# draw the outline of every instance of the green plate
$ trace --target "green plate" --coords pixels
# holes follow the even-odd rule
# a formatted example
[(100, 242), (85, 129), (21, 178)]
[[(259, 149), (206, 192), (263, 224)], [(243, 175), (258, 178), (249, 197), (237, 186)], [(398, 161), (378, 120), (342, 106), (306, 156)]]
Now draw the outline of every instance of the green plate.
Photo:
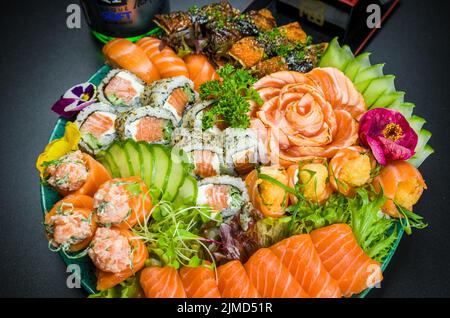
[[(96, 284), (95, 268), (88, 256), (75, 260), (67, 258), (62, 252), (60, 254), (66, 265), (77, 264), (80, 268), (81, 280), (81, 284), (86, 291), (91, 294), (97, 293)], [(45, 216), (46, 211), (50, 211), (54, 204), (61, 199), (60, 195), (49, 187), (42, 185), (40, 186), (42, 210)], [(61, 118), (59, 118), (54, 128), (50, 137), (49, 142), (62, 137), (64, 134), (65, 126), (68, 120)], [(111, 68), (105, 65), (94, 74), (88, 81), (98, 86), (109, 71)], [(392, 249), (382, 265), (382, 270), (384, 271), (392, 258), (399, 244), (403, 234), (403, 229), (399, 227), (400, 229), (398, 237)], [(355, 297), (363, 298), (369, 293), (371, 289), (368, 289)]]

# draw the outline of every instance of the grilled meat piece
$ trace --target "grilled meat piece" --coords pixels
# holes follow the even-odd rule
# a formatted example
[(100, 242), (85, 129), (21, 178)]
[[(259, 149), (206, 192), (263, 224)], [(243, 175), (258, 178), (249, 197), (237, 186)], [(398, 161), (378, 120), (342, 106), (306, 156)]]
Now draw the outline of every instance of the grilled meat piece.
[(254, 74), (260, 78), (271, 74), (280, 71), (284, 71), (289, 70), (289, 67), (285, 59), (286, 58), (280, 57), (282, 56), (278, 56), (259, 62), (254, 68)]
[(159, 15), (155, 15), (154, 22), (166, 32), (166, 34), (171, 34), (182, 31), (188, 29), (192, 27), (192, 22), (189, 14), (181, 11), (172, 12), (167, 14)]
[(255, 37), (245, 37), (234, 44), (229, 51), (229, 55), (238, 61), (244, 68), (248, 68), (252, 67), (262, 60), (264, 56), (264, 50), (257, 42)]
[(292, 42), (295, 42), (306, 43), (307, 39), (307, 35), (306, 34), (303, 30), (298, 22), (292, 22), (294, 23), (287, 24), (278, 28), (278, 29), (283, 36), (287, 39)]
[(259, 31), (267, 31), (272, 29), (276, 27), (277, 26), (276, 21), (272, 14), (270, 10), (266, 9), (262, 9), (258, 11), (252, 11), (248, 13), (248, 15)]

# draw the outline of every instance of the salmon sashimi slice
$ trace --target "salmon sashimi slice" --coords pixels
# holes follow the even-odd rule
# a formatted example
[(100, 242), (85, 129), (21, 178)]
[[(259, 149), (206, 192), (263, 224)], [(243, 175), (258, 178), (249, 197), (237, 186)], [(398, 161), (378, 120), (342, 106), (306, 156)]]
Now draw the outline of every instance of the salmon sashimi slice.
[(202, 266), (198, 267), (182, 267), (179, 272), (180, 277), (184, 287), (184, 289), (188, 298), (222, 298), (218, 288), (214, 271), (212, 269)]
[(138, 41), (136, 44), (144, 50), (148, 57), (154, 64), (157, 68), (162, 78), (169, 78), (179, 76), (184, 76), (189, 78), (189, 73), (187, 67), (185, 63), (170, 47), (166, 46), (161, 50), (161, 46), (162, 44), (160, 40), (155, 38), (150, 37), (146, 37)]
[(189, 101), (189, 97), (188, 96), (183, 88), (176, 88), (172, 93), (168, 99), (167, 102), (176, 112), (180, 118), (183, 114), (185, 109)]
[(80, 127), (80, 132), (83, 134), (89, 133), (98, 139), (99, 139), (115, 125), (113, 119), (103, 113), (99, 112), (95, 112), (89, 116)]
[(233, 260), (219, 267), (218, 268), (218, 286), (221, 294), (223, 298), (259, 298), (260, 296), (258, 292), (251, 282), (246, 272), (244, 267), (241, 262), (237, 260)]
[(148, 116), (141, 118), (137, 124), (135, 138), (137, 141), (156, 142), (162, 141), (164, 138), (164, 134), (163, 127), (166, 120)]
[(403, 161), (395, 161), (388, 164), (382, 168), (379, 175), (375, 178), (373, 183), (377, 192), (382, 188), (384, 195), (387, 199), (382, 209), (384, 213), (394, 217), (400, 217), (400, 214), (395, 203), (410, 211), (420, 198), (423, 192), (427, 187), (425, 182), (419, 170), (407, 162)]
[(205, 150), (194, 150), (193, 153), (193, 160), (195, 164), (194, 174), (202, 178), (212, 177), (218, 175), (218, 171), (215, 168), (213, 164), (214, 161), (217, 160), (217, 154), (211, 151)]
[(126, 103), (130, 103), (136, 96), (137, 92), (133, 86), (131, 81), (125, 79), (118, 76), (115, 76), (106, 86), (104, 90), (105, 95), (111, 100), (118, 99)]
[(303, 289), (300, 284), (283, 264), (280, 260), (270, 249), (262, 248), (252, 255), (245, 265), (245, 268), (251, 282), (256, 288), (260, 295), (265, 298), (308, 298), (309, 296)]
[[(313, 85), (314, 83), (307, 77), (303, 73), (290, 71), (280, 71), (264, 77), (255, 83), (253, 86), (256, 90), (263, 90), (264, 93), (262, 97), (264, 101), (268, 100), (272, 97), (278, 95), (279, 89), (280, 89), (289, 84), (308, 84)], [(264, 89), (268, 88), (268, 91), (264, 90)]]
[(206, 202), (201, 202), (201, 204), (205, 204), (209, 205), (213, 209), (217, 211), (221, 211), (229, 207), (229, 202), (230, 196), (231, 186), (227, 185), (220, 185), (217, 184), (213, 185), (208, 185), (204, 186), (203, 192)]
[(362, 115), (367, 111), (367, 108), (363, 97), (349, 78), (341, 71), (335, 68), (316, 68), (307, 74), (307, 76), (316, 82), (322, 89), (328, 102), (331, 104), (334, 109), (343, 109), (350, 113), (355, 119), (359, 120)]
[(285, 266), (310, 296), (316, 298), (338, 298), (342, 297), (342, 293), (336, 280), (332, 278), (322, 263), (319, 256), (316, 251), (313, 243), (309, 235), (304, 234), (290, 237), (272, 246), (270, 249), (282, 262)]
[(333, 278), (337, 281), (342, 292), (345, 297), (349, 297), (377, 284), (383, 279), (382, 275), (381, 264), (368, 257), (358, 244), (354, 236), (351, 227), (345, 224), (336, 224), (330, 226), (321, 228), (313, 231), (310, 235), (323, 264)]
[(185, 298), (187, 297), (180, 277), (177, 270), (172, 267), (148, 267), (141, 271), (140, 278), (140, 283), (143, 290), (147, 298)]
[(149, 84), (161, 78), (158, 70), (156, 67), (141, 48), (130, 41), (126, 39), (117, 38), (107, 43), (102, 49), (107, 61), (115, 67), (123, 68), (133, 73), (144, 81)]
[(199, 54), (192, 54), (185, 57), (184, 60), (188, 69), (189, 73), (189, 78), (194, 82), (195, 90), (199, 93), (201, 84), (202, 84), (208, 81), (215, 80), (219, 80), (220, 78), (213, 66), (209, 61), (207, 57), (203, 55)]

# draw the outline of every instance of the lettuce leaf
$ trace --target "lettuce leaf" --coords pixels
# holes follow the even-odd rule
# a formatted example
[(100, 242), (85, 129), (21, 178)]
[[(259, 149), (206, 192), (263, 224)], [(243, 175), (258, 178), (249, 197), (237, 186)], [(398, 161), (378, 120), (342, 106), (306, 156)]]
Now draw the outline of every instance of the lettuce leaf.
[(353, 230), (354, 235), (359, 244), (369, 257), (377, 261), (382, 262), (389, 253), (398, 235), (397, 222), (395, 219), (389, 218), (381, 213), (381, 208), (385, 201), (382, 191), (370, 200), (369, 194), (367, 190), (361, 188), (357, 190), (357, 194), (354, 199), (349, 200), (349, 210), (351, 211), (350, 224)]

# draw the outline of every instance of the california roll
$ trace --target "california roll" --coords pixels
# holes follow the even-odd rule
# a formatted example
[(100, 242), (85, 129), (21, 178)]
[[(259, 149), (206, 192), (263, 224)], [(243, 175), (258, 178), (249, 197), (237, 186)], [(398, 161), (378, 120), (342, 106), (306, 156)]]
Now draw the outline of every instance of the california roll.
[(140, 97), (143, 92), (146, 84), (136, 76), (128, 71), (120, 69), (111, 70), (102, 81), (98, 88), (98, 97), (101, 102), (113, 105), (117, 111), (121, 112), (133, 108), (140, 106)]
[(198, 183), (198, 188), (197, 205), (209, 205), (212, 209), (221, 213), (222, 217), (227, 218), (233, 216), (241, 210), (245, 203), (249, 202), (249, 197), (245, 183), (239, 178), (227, 176), (218, 176), (204, 179)]
[(194, 90), (194, 85), (192, 81), (182, 75), (177, 77), (170, 78), (157, 81), (146, 87), (141, 97), (141, 104), (145, 106), (151, 106), (164, 109), (171, 113), (177, 125), (181, 120), (183, 115), (189, 104), (193, 103), (195, 101), (196, 97)]
[(117, 114), (113, 106), (103, 103), (95, 103), (82, 110), (78, 115), (75, 122), (81, 133), (81, 139), (79, 143), (80, 147), (86, 152), (94, 155), (107, 148), (117, 137), (115, 126), (115, 122), (117, 117)]
[(131, 139), (138, 141), (145, 141), (149, 143), (167, 144), (171, 142), (172, 134), (175, 124), (174, 119), (170, 112), (164, 109), (149, 106), (145, 106), (120, 114), (120, 115), (117, 121), (117, 128), (119, 136), (122, 140)]

